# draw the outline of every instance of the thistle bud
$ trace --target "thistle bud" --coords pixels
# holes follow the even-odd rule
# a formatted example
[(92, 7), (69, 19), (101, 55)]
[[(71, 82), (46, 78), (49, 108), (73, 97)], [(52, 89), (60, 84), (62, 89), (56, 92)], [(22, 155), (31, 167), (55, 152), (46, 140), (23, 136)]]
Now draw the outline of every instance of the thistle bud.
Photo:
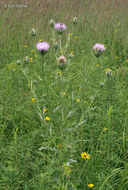
[(100, 87), (103, 87), (104, 86), (104, 82), (101, 82), (100, 85)]
[(63, 55), (61, 56), (57, 59), (60, 65), (60, 68), (64, 68), (63, 67), (66, 63), (66, 59)]
[(73, 18), (73, 23), (74, 25), (78, 23), (78, 18), (76, 17)]
[(49, 22), (49, 25), (52, 27), (54, 27), (55, 23), (54, 20), (51, 19)]
[(29, 63), (29, 57), (27, 55), (24, 59), (25, 64), (26, 63)]
[(19, 65), (23, 62), (21, 60), (17, 60), (17, 62), (15, 62)]
[(112, 70), (110, 69), (106, 69), (106, 74), (109, 78), (112, 74)]
[(34, 36), (36, 35), (36, 32), (34, 28), (31, 30), (31, 35)]

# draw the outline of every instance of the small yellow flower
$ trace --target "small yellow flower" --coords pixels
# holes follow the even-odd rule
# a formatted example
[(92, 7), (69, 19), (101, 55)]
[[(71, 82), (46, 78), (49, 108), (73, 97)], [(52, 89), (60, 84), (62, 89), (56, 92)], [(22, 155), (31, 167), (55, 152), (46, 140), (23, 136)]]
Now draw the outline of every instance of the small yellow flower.
[(128, 63), (128, 59), (127, 58), (126, 63)]
[(80, 101), (80, 99), (78, 97), (76, 101), (78, 104)]
[(74, 39), (78, 39), (78, 36), (74, 36)]
[(30, 62), (32, 63), (33, 62), (33, 58), (30, 58)]
[(112, 71), (112, 70), (108, 68), (104, 71)]
[(104, 131), (107, 131), (107, 128), (104, 128)]
[(16, 63), (10, 63), (9, 65), (8, 63), (8, 68), (9, 70), (13, 70), (13, 71), (17, 70), (17, 66)]
[(99, 67), (99, 64), (96, 64), (97, 67)]
[(57, 148), (59, 148), (63, 145), (61, 144), (59, 144), (58, 143)]
[(35, 101), (35, 98), (32, 98), (32, 101)]
[(81, 158), (86, 159), (84, 160), (89, 159), (90, 159), (90, 155), (85, 152), (82, 152), (81, 154)]
[(65, 166), (64, 168), (65, 172), (65, 176), (66, 174), (68, 177), (71, 172), (72, 171), (70, 167), (69, 166)]
[(15, 66), (17, 64), (13, 63), (8, 64), (11, 66)]
[(30, 84), (28, 82), (27, 87), (30, 87)]
[(44, 114), (48, 109), (44, 108), (43, 110)]
[(41, 40), (40, 38), (39, 42), (43, 42), (42, 38)]
[(72, 33), (71, 33), (67, 35), (71, 36), (69, 37), (72, 37)]
[(114, 58), (119, 59), (119, 57), (117, 56)]
[(70, 59), (71, 58), (74, 56), (73, 51), (71, 51), (69, 57), (70, 55)]
[(95, 186), (92, 184), (88, 184), (88, 186), (89, 188), (93, 188)]
[(64, 92), (63, 90), (62, 95), (65, 96), (66, 94), (65, 90)]
[(63, 50), (60, 50), (60, 53), (63, 53)]
[(50, 117), (49, 118), (48, 116), (44, 118), (46, 122), (47, 121), (50, 121), (51, 120)]
[(26, 48), (28, 48), (28, 45), (23, 46)]
[(57, 71), (55, 72), (59, 75), (61, 75), (61, 71)]

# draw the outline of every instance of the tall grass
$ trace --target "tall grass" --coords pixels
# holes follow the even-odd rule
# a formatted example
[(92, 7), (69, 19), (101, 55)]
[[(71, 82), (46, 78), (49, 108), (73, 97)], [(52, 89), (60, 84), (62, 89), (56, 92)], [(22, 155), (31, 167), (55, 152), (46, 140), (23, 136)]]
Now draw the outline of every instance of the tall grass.
[[(25, 1), (23, 0), (17, 3), (23, 4), (27, 4), (27, 8), (6, 8), (3, 6), (9, 2), (4, 0), (0, 7), (0, 29), (1, 33), (0, 38), (0, 90), (0, 169), (0, 190), (48, 190), (52, 189), (57, 190), (87, 190), (90, 183), (94, 185), (93, 190), (128, 190), (127, 175), (128, 140), (127, 118), (128, 108), (127, 104), (128, 98), (127, 92), (128, 72), (128, 36), (127, 31), (128, 5), (128, 1), (115, 1), (101, 0), (90, 1), (78, 0), (32, 1)], [(57, 22), (64, 22), (67, 26), (67, 30), (60, 36), (47, 24), (51, 18)], [(36, 49), (36, 43), (41, 39), (48, 42), (51, 47), (47, 53), (42, 56)], [(99, 58), (95, 57), (92, 47), (96, 42), (105, 44), (106, 50)], [(62, 53), (66, 57), (67, 62), (64, 68), (60, 69), (57, 59)], [(81, 158), (81, 152), (85, 152), (90, 155), (90, 159), (85, 160)], [(53, 41), (61, 42), (62, 48), (55, 49)], [(74, 16), (78, 16), (78, 24), (74, 26), (72, 20)], [(112, 75), (108, 77), (106, 74), (106, 69), (112, 69)], [(31, 36), (31, 30), (34, 27), (36, 31), (36, 36)], [(28, 64), (24, 60), (27, 55), (29, 59)], [(69, 57), (72, 50), (74, 56), (70, 59)], [(10, 4), (16, 4), (18, 1), (11, 1)], [(50, 118), (50, 121), (45, 121), (46, 116)], [(17, 64), (17, 60), (21, 60), (21, 64)], [(69, 39), (69, 34), (73, 36)]]

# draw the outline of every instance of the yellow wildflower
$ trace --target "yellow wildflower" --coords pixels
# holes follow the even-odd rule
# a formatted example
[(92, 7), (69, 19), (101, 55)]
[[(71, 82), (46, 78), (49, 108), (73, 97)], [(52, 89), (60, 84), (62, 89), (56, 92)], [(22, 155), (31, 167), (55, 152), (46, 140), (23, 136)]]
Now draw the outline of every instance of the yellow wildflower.
[(57, 148), (59, 148), (63, 145), (61, 144), (59, 144), (58, 143)]
[(78, 36), (74, 36), (74, 39), (78, 39)]
[(50, 117), (46, 116), (44, 119), (46, 120), (44, 121), (50, 121), (51, 120)]
[(26, 48), (28, 48), (28, 45), (23, 46)]
[(33, 62), (33, 58), (30, 58), (30, 62), (32, 63)]
[(128, 59), (127, 58), (126, 63), (128, 63)]
[(72, 37), (72, 33), (70, 33), (69, 36)]
[(80, 99), (78, 97), (76, 101), (77, 101), (78, 104), (80, 101)]
[(71, 51), (69, 57), (72, 58), (74, 56), (73, 51)]
[(17, 70), (17, 66), (16, 63), (11, 63), (9, 64), (8, 65), (8, 69), (11, 70), (15, 70), (13, 71)]
[(65, 166), (64, 168), (65, 172), (65, 176), (66, 174), (68, 177), (71, 172), (72, 171), (70, 167), (69, 166)]
[(119, 59), (119, 57), (117, 56), (114, 58)]
[(99, 67), (99, 64), (96, 64), (97, 67)]
[(8, 64), (11, 66), (15, 66), (17, 64), (13, 63)]
[(81, 158), (86, 159), (84, 160), (89, 159), (90, 159), (90, 155), (85, 152), (82, 152), (81, 154)]
[(93, 188), (95, 186), (92, 184), (88, 184), (88, 186), (89, 188)]
[(57, 74), (61, 75), (61, 71), (56, 71)]
[(44, 108), (43, 111), (44, 112), (45, 112), (49, 109)]
[(27, 87), (30, 87), (30, 84), (28, 82)]
[(35, 101), (35, 98), (32, 98), (32, 101)]
[(110, 71), (112, 70), (108, 68), (104, 71)]
[(63, 90), (62, 95), (65, 96), (66, 94), (65, 90), (64, 92)]
[(104, 128), (104, 131), (107, 131), (107, 128)]
[(60, 53), (63, 53), (63, 50), (60, 50)]
[(43, 42), (42, 38), (41, 40), (40, 38), (39, 42)]

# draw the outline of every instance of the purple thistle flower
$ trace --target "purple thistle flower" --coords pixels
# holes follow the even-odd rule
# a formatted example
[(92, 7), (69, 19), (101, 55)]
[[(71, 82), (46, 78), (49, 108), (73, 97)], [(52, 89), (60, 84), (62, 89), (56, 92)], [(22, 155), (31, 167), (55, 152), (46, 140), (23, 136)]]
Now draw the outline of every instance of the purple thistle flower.
[(41, 52), (48, 51), (48, 50), (50, 47), (49, 43), (45, 42), (38, 42), (36, 45), (37, 50)]
[(96, 43), (93, 47), (94, 50), (101, 52), (105, 51), (106, 48), (105, 48), (103, 44)]
[(95, 51), (95, 56), (97, 57), (101, 56), (101, 53), (106, 50), (106, 49), (103, 44), (96, 43), (93, 47), (93, 48)]
[(59, 31), (63, 31), (66, 30), (66, 25), (62, 23), (57, 23), (56, 25), (55, 23), (55, 28), (54, 26), (55, 30)]

